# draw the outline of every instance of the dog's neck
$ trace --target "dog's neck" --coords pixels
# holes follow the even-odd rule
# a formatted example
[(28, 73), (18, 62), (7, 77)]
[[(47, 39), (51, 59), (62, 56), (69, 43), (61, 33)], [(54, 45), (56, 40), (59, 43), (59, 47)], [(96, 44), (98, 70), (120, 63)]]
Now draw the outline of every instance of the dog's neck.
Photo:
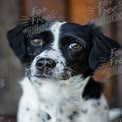
[[(69, 91), (72, 90), (72, 91), (76, 89), (79, 90), (81, 91), (79, 92), (83, 91), (90, 78), (90, 76), (86, 78), (83, 78), (82, 75), (79, 75), (72, 77), (67, 80), (61, 80), (45, 79), (41, 78), (43, 79), (35, 79), (35, 78), (31, 80), (31, 82), (35, 87), (37, 90), (42, 92), (46, 91), (47, 92), (48, 90), (51, 94), (51, 91), (56, 90), (58, 90), (58, 92), (62, 92), (60, 91), (63, 90), (68, 89)], [(44, 91), (43, 90), (44, 88)], [(53, 93), (54, 95), (54, 92)]]
[[(39, 80), (35, 80), (31, 81), (34, 86), (35, 87), (38, 94), (43, 108), (41, 108), (45, 111), (51, 112), (50, 115), (52, 112), (53, 111), (54, 113), (61, 110), (61, 106), (68, 108), (64, 105), (71, 103), (71, 109), (75, 108), (74, 107), (74, 106), (78, 106), (78, 104), (80, 104), (84, 101), (82, 97), (82, 96), (84, 89), (90, 78), (91, 77), (84, 78), (80, 75), (77, 76), (73, 77), (67, 80), (63, 80), (55, 81), (47, 79), (48, 80), (42, 80), (44, 79)], [(47, 108), (44, 106), (48, 106)], [(40, 82), (40, 86), (39, 84)], [(50, 111), (49, 109), (50, 107)], [(54, 107), (51, 107), (52, 106)]]

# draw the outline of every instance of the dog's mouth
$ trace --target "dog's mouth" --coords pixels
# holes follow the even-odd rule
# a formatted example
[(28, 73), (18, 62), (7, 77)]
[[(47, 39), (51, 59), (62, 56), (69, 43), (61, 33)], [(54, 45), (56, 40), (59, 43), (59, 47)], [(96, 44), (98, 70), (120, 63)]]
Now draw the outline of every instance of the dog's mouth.
[(61, 80), (66, 80), (78, 74), (69, 68), (64, 68), (64, 70), (60, 72), (56, 70), (48, 70), (44, 72), (42, 72), (38, 70), (35, 71), (37, 72), (34, 72), (31, 70), (28, 71), (28, 75), (31, 79), (31, 77), (35, 77), (39, 79), (49, 79), (58, 80), (56, 81)]
[(44, 74), (37, 72), (39, 73), (34, 74), (33, 76), (38, 78), (49, 79), (62, 80), (66, 80), (70, 78), (71, 77), (72, 77), (70, 74), (65, 72), (66, 73), (58, 73), (60, 74), (53, 73), (55, 74), (51, 73), (47, 74), (43, 73)]
[(46, 72), (48, 73), (38, 71), (34, 74), (33, 75), (34, 77), (41, 78), (51, 78), (52, 77), (52, 73), (50, 72)]

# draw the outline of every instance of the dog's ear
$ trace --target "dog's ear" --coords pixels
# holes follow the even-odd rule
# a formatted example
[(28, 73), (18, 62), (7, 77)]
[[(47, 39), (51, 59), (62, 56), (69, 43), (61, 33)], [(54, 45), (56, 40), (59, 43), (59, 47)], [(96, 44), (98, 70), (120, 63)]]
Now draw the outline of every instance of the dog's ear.
[(11, 47), (16, 55), (20, 60), (22, 63), (26, 63), (29, 58), (28, 57), (29, 53), (28, 55), (27, 48), (27, 42), (28, 38), (32, 38), (30, 37), (34, 35), (29, 36), (31, 35), (28, 34), (33, 34), (32, 31), (32, 29), (35, 33), (36, 35), (37, 33), (35, 26), (38, 27), (42, 28), (39, 26), (48, 22), (44, 19), (43, 18), (42, 16), (34, 16), (32, 17), (27, 17), (30, 19), (26, 20), (28, 21), (22, 22), (13, 29), (9, 31), (8, 30), (7, 37), (8, 38), (10, 47)]
[(109, 61), (111, 57), (111, 53), (113, 49), (117, 50), (121, 47), (120, 46), (118, 43), (111, 39), (105, 36), (100, 29), (101, 28), (95, 27), (93, 26), (95, 25), (87, 25), (89, 26), (90, 40), (91, 45), (91, 49), (89, 57), (89, 63), (90, 67), (94, 70), (100, 65), (102, 59), (103, 60), (105, 61), (102, 63), (105, 63)]
[(9, 31), (8, 30), (7, 37), (8, 38), (10, 47), (11, 47), (18, 58), (23, 62), (25, 54), (26, 49), (25, 44), (26, 35), (23, 31), (25, 27), (23, 26), (25, 25), (19, 25), (17, 26), (13, 29)]

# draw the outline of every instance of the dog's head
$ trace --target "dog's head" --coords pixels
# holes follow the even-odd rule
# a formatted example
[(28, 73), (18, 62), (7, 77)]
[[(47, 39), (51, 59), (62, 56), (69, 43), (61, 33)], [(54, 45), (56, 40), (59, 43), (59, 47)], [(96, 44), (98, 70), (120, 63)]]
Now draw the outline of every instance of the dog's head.
[[(103, 35), (99, 28), (94, 28), (94, 25), (90, 24), (85, 25), (81, 25), (72, 23), (62, 22), (52, 22), (42, 21), (44, 22), (34, 23), (32, 26), (31, 22), (28, 22), (27, 25), (25, 24), (18, 25), (18, 26), (10, 31), (9, 31), (7, 36), (11, 47), (14, 51), (17, 56), (21, 61), (22, 63), (26, 64), (30, 64), (29, 70), (30, 76), (32, 76), (38, 78), (49, 78), (62, 80), (63, 79), (67, 79), (70, 77), (81, 74), (85, 77), (92, 74), (95, 69), (100, 65), (100, 61), (99, 63), (101, 57), (105, 59), (106, 59), (106, 63), (110, 58), (111, 53), (111, 49), (115, 48), (118, 49), (119, 45), (114, 41), (107, 37)], [(35, 28), (36, 29), (41, 30), (42, 28), (40, 27), (43, 27), (43, 31), (38, 31), (38, 33), (33, 33)], [(24, 32), (29, 32), (29, 35), (28, 33)], [(35, 27), (38, 26), (38, 28)]]

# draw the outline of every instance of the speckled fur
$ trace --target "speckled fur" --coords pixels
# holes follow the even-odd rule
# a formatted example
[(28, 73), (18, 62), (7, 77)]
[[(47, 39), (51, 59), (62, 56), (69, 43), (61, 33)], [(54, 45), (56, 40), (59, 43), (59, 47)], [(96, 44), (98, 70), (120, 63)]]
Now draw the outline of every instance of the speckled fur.
[[(14, 29), (7, 35), (10, 40), (10, 44), (13, 49), (15, 53), (23, 62), (31, 64), (29, 68), (30, 74), (26, 76), (20, 83), (22, 88), (23, 93), (19, 103), (17, 119), (17, 122), (109, 122), (109, 112), (107, 103), (103, 95), (102, 96), (101, 84), (98, 83), (91, 78), (91, 75), (97, 67), (99, 62), (98, 57), (105, 56), (105, 53), (109, 57), (107, 54), (110, 53), (110, 49), (113, 48), (114, 42), (100, 33), (98, 29), (94, 29), (87, 25), (83, 26), (76, 24), (68, 23), (70, 24), (65, 24), (65, 22), (54, 22), (48, 29), (48, 34), (49, 38), (44, 40), (45, 42), (49, 40), (51, 42), (45, 47), (32, 47), (30, 43), (30, 39), (26, 40), (25, 36), (22, 32), (25, 26), (21, 26)], [(51, 77), (47, 77), (49, 76), (43, 72), (39, 73), (40, 77), (36, 76), (38, 72), (36, 65), (38, 59), (45, 59), (47, 58), (55, 61), (56, 65), (51, 70)], [(71, 38), (77, 42), (78, 40), (81, 45), (80, 52), (72, 50), (65, 45), (70, 45)], [(69, 74), (68, 78), (63, 79), (62, 73), (64, 76), (65, 74), (66, 67), (68, 67)], [(27, 53), (26, 45), (28, 43), (29, 50)], [(36, 52), (37, 48), (39, 52), (41, 53)], [(92, 51), (90, 50), (92, 46)], [(74, 72), (78, 74), (73, 74)], [(107, 47), (105, 46), (107, 43)], [(106, 53), (103, 52), (106, 51)]]
[[(82, 98), (82, 94), (85, 87), (90, 77), (86, 78), (83, 82), (82, 76), (77, 76), (69, 79), (65, 81), (57, 81), (59, 82), (49, 80), (45, 81), (42, 80), (41, 82), (45, 82), (41, 85), (37, 85), (30, 81), (26, 76), (21, 83), (23, 90), (23, 94), (20, 101), (19, 106), (18, 118), (18, 122), (89, 122), (93, 121), (100, 122), (108, 122), (108, 109), (105, 108), (107, 105), (106, 101), (103, 95), (102, 95), (100, 99), (97, 100), (93, 99), (85, 100)], [(81, 81), (80, 83), (77, 81)], [(47, 119), (50, 118), (49, 120)]]

